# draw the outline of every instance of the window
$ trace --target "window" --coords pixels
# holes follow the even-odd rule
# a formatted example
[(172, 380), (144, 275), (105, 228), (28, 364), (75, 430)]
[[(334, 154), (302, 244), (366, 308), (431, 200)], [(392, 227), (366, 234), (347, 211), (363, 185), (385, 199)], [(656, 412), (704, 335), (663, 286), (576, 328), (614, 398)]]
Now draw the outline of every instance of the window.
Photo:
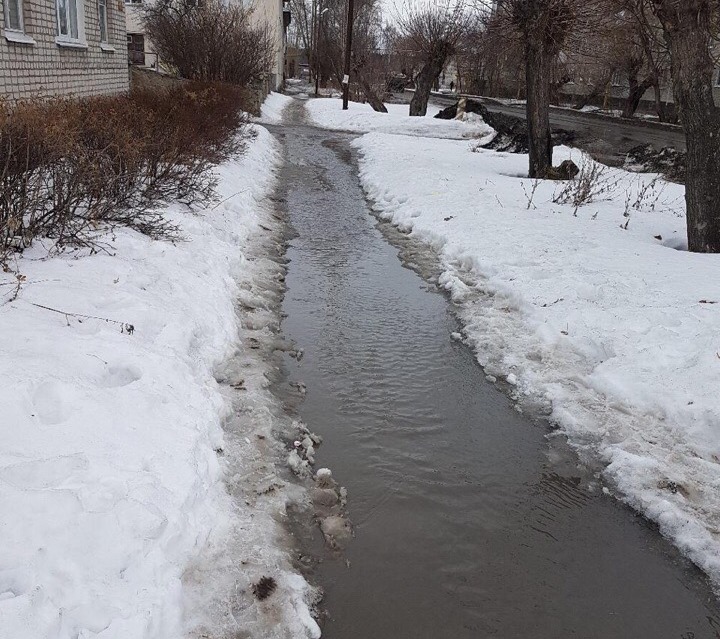
[(32, 37), (26, 34), (24, 25), (22, 0), (4, 0), (4, 26), (3, 35), (8, 42), (25, 45), (34, 45), (35, 41)]
[(22, 0), (5, 0), (5, 29), (14, 31), (21, 32), (23, 31)]
[(84, 8), (83, 4), (84, 0), (56, 0), (57, 33), (56, 42), (59, 46), (81, 48), (87, 48), (85, 41), (84, 18)]
[(98, 0), (98, 14), (100, 35), (100, 39), (101, 43), (108, 43), (108, 33), (107, 10), (107, 0)]
[(125, 0), (125, 4), (142, 4), (143, 2), (143, 0)]
[(79, 40), (77, 8), (77, 0), (57, 0), (58, 36), (70, 39)]
[(132, 64), (141, 65), (145, 65), (145, 55), (144, 51), (145, 47), (144, 38), (144, 34), (128, 34), (127, 37), (129, 59)]

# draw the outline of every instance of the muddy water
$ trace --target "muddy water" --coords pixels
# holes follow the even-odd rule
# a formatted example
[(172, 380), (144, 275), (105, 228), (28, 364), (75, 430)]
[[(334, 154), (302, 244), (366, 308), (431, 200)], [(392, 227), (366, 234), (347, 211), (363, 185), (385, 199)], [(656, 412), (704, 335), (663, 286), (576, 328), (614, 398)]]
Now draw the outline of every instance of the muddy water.
[(603, 493), (591, 477), (546, 429), (517, 412), (506, 396), (488, 383), (469, 350), (449, 337), (458, 327), (449, 302), (415, 272), (402, 266), (398, 251), (379, 230), (364, 201), (346, 137), (295, 124), (274, 130), (285, 146), (287, 162), (279, 190), (297, 235), (290, 245), (284, 331), (306, 354), (300, 363), (287, 362), (290, 381), (305, 383), (308, 394), (298, 410), (305, 422), (326, 440), (317, 457), (349, 491), (349, 510), (357, 535), (340, 557), (327, 556), (311, 577), (326, 590), (324, 636), (329, 639), (518, 638), (550, 639), (691, 638), (720, 637), (719, 609), (703, 577), (644, 521)]

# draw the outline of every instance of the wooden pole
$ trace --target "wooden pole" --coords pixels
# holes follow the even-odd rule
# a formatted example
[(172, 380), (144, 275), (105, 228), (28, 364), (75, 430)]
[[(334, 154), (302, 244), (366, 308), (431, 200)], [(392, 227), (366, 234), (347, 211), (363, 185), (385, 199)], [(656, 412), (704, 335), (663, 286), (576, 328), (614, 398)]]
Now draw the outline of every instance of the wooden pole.
[(348, 110), (349, 102), (350, 75), (351, 67), (351, 58), (353, 31), (354, 13), (354, 0), (348, 0), (347, 21), (347, 29), (343, 86), (343, 110)]
[(316, 72), (316, 42), (317, 38), (316, 25), (317, 0), (313, 0), (311, 11), (311, 24), (309, 25), (310, 39), (310, 49), (308, 53), (309, 58), (311, 75), (310, 79), (312, 82), (312, 74)]
[(319, 50), (320, 28), (320, 22), (322, 14), (322, 0), (315, 3), (315, 15), (314, 26), (315, 38), (314, 49), (315, 71), (315, 96), (318, 97), (319, 93)]

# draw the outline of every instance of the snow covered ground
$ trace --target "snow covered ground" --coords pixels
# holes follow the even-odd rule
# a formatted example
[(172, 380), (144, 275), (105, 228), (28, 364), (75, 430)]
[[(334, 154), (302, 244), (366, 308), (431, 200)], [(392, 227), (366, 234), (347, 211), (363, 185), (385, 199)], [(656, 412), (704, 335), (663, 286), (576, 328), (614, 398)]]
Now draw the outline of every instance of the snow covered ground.
[(342, 111), (342, 101), (338, 99), (326, 98), (310, 100), (306, 105), (310, 121), (315, 125), (336, 130), (364, 133), (372, 131), (405, 135), (458, 139), (479, 138), (489, 134), (493, 131), (479, 118), (473, 114), (468, 114), (467, 121), (434, 119), (440, 109), (429, 104), (427, 116), (423, 118), (408, 116), (409, 106), (400, 104), (387, 104), (388, 114), (377, 113), (367, 104), (350, 102), (348, 111)]
[[(385, 116), (355, 111), (356, 130), (375, 130), (357, 140), (363, 185), (378, 214), (432, 246), (439, 254), (444, 272), (440, 281), (458, 305), (466, 337), (489, 376), (507, 381), (521, 407), (548, 413), (584, 458), (601, 466), (606, 487), (658, 523), (661, 530), (720, 584), (720, 331), (720, 256), (690, 254), (685, 250), (684, 187), (644, 175), (607, 168), (593, 202), (577, 207), (560, 194), (566, 184), (527, 180), (527, 157), (478, 149), (472, 142), (411, 136), (427, 130), (395, 117), (399, 135), (386, 134)], [(348, 128), (328, 100), (308, 104), (313, 119), (331, 128)], [(555, 163), (570, 157), (589, 168), (593, 162), (576, 150), (556, 149)]]
[[(172, 206), (168, 217), (182, 225), (187, 241), (174, 244), (150, 240), (129, 230), (118, 231), (110, 253), (91, 256), (66, 254), (48, 259), (40, 247), (27, 251), (15, 265), (23, 280), (16, 300), (14, 274), (0, 276), (0, 441), (0, 638), (7, 639), (176, 639), (183, 637), (317, 637), (320, 633), (307, 608), (314, 593), (290, 565), (289, 548), (282, 522), (287, 501), (299, 490), (277, 476), (284, 452), (272, 433), (284, 427), (267, 385), (271, 367), (259, 354), (271, 350), (283, 268), (276, 260), (279, 225), (268, 202), (279, 157), (273, 138), (260, 126), (245, 155), (218, 168), (220, 204), (195, 214)], [(252, 596), (252, 584), (264, 575), (276, 579), (277, 591), (262, 603)]]
[(260, 122), (270, 124), (281, 124), (283, 117), (283, 111), (287, 105), (293, 101), (293, 98), (273, 91), (265, 100), (261, 108), (261, 113)]

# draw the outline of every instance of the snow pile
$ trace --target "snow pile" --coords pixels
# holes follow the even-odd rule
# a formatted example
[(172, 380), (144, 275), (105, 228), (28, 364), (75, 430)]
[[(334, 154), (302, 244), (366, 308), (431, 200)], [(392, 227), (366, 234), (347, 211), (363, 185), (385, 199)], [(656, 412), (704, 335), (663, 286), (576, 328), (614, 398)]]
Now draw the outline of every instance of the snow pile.
[(405, 135), (455, 139), (476, 138), (490, 135), (494, 131), (480, 119), (468, 119), (467, 121), (434, 119), (434, 117), (441, 109), (429, 104), (427, 117), (412, 117), (408, 115), (409, 105), (387, 104), (388, 114), (377, 113), (367, 104), (350, 102), (348, 111), (342, 111), (342, 102), (338, 99), (312, 99), (306, 105), (310, 121), (317, 126), (331, 129), (361, 133), (376, 132), (394, 133)]
[[(217, 580), (222, 586), (211, 594), (235, 626), (259, 630), (255, 636), (317, 637), (320, 633), (305, 604), (309, 586), (290, 569), (278, 520), (283, 516), (287, 490), (280, 481), (270, 484), (277, 445), (270, 439), (272, 413), (263, 403), (262, 368), (243, 371), (255, 412), (233, 417), (229, 390), (214, 379), (218, 364), (233, 361), (249, 349), (238, 342), (240, 326), (235, 300), (260, 307), (271, 275), (280, 268), (255, 255), (273, 223), (272, 210), (264, 203), (273, 185), (272, 169), (279, 162), (275, 144), (267, 130), (261, 129), (243, 157), (218, 168), (220, 204), (198, 216), (174, 206), (168, 217), (182, 225), (188, 242), (155, 242), (128, 230), (118, 230), (111, 254), (44, 258), (45, 250), (28, 250), (14, 265), (24, 278), (16, 300), (10, 272), (0, 278), (0, 376), (0, 531), (0, 636), (15, 639), (177, 639), (207, 622), (194, 601)], [(254, 600), (249, 583), (224, 581), (221, 560), (242, 567), (247, 582), (265, 574), (277, 580), (277, 593), (264, 602)], [(237, 554), (222, 554), (223, 546)], [(264, 485), (257, 476), (264, 469)]]
[[(469, 143), (371, 133), (355, 142), (361, 153), (361, 179), (379, 214), (438, 250), (444, 271), (440, 282), (458, 303), (466, 339), (489, 374), (510, 381), (517, 399), (549, 413), (586, 459), (603, 462), (605, 479), (632, 505), (658, 523), (661, 529), (718, 583), (720, 579), (720, 365), (720, 256), (682, 252), (685, 235), (683, 187), (647, 176), (607, 169), (594, 202), (578, 207), (560, 196), (565, 184), (526, 180), (527, 156), (479, 150), (473, 154)], [(556, 149), (555, 163), (571, 157), (579, 164), (592, 162), (576, 151)]]
[(273, 92), (268, 95), (261, 108), (261, 115), (259, 122), (270, 124), (278, 124), (282, 123), (284, 110), (287, 105), (292, 102), (292, 98), (282, 94)]

